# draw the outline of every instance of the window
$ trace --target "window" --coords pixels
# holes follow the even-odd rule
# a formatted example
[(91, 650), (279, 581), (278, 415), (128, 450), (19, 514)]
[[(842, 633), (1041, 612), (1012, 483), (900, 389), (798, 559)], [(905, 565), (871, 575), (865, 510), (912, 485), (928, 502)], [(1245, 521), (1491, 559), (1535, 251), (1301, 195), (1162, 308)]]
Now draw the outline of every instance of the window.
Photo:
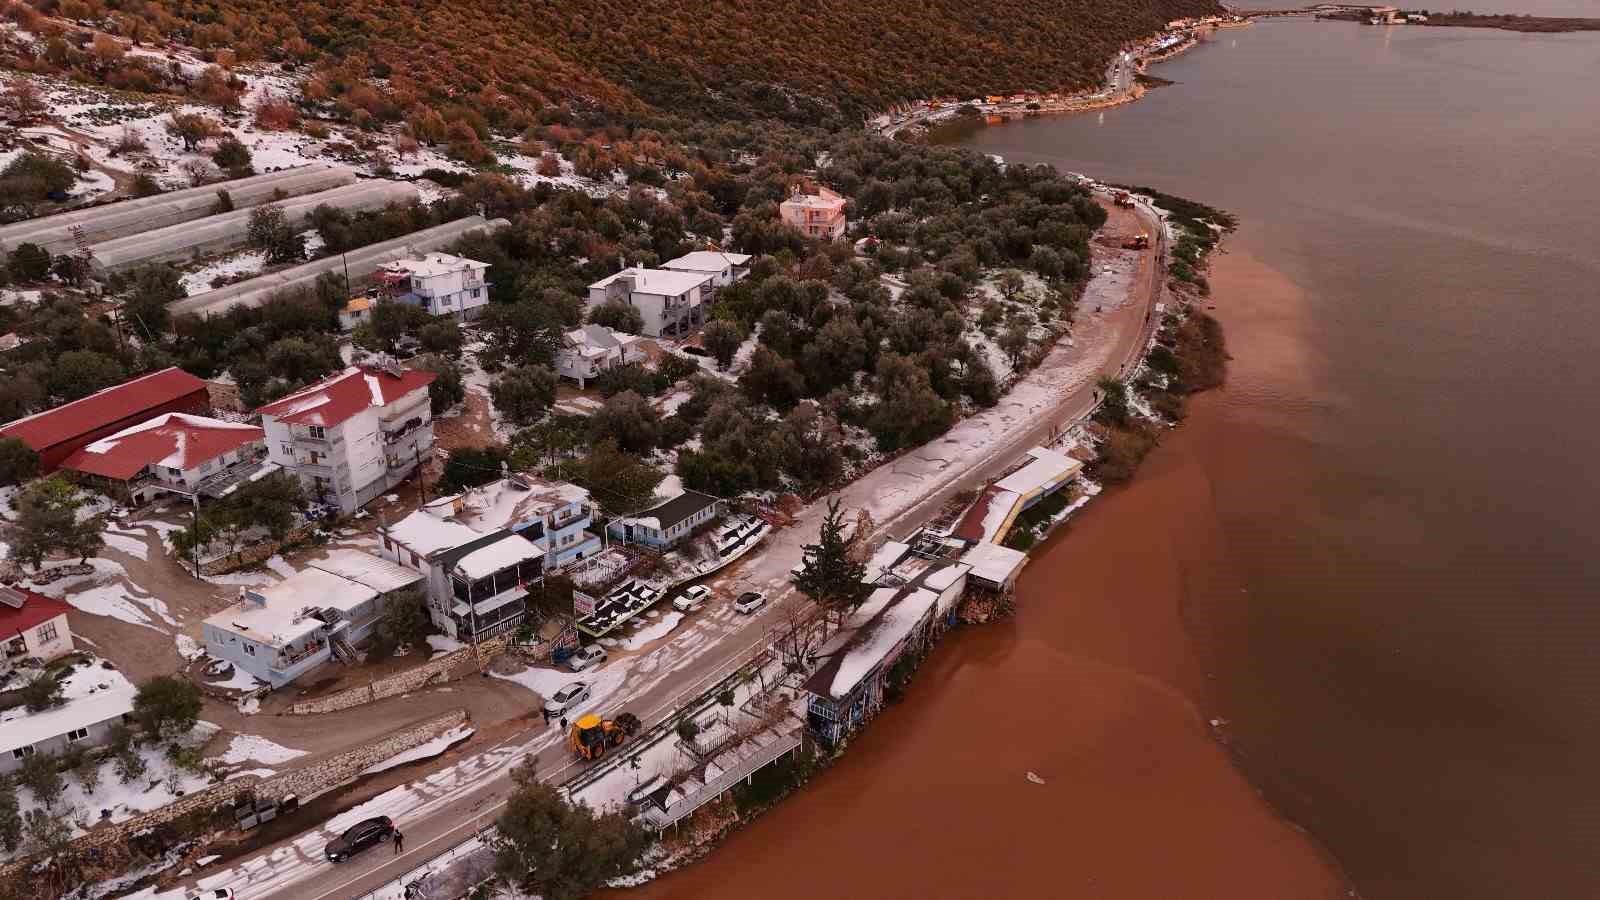
[(16, 748), (12, 751), (14, 759), (24, 759), (34, 754), (34, 748), (30, 745)]
[(282, 451), (287, 457), (293, 458), (294, 454), (294, 449), (292, 444), (288, 443), (284, 443), (282, 446)]
[(244, 651), (247, 655), (256, 656), (256, 645), (246, 642), (243, 645)]
[(474, 288), (471, 292), (471, 296), (473, 299), (477, 299), (481, 297), (481, 288)]
[(326, 439), (325, 427), (318, 425), (308, 426), (308, 431), (311, 437), (317, 439)]
[(51, 621), (39, 627), (36, 632), (36, 637), (40, 643), (47, 643), (55, 640), (58, 636), (58, 630), (55, 622)]
[(78, 728), (72, 730), (67, 733), (66, 737), (69, 743), (79, 741), (87, 738), (89, 733), (87, 728)]

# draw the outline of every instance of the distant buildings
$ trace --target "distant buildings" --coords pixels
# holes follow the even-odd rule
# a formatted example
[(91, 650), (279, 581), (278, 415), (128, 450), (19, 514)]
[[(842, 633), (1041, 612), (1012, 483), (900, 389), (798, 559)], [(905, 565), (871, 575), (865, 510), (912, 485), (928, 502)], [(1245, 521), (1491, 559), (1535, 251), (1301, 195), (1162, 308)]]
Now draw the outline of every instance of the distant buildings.
[(391, 362), (354, 366), (257, 410), (261, 414), (270, 460), (298, 477), (309, 493), (337, 504), (344, 513), (352, 513), (407, 478), (432, 450), (434, 441), (428, 385), (437, 377), (433, 372), (404, 369)]
[(627, 543), (641, 544), (658, 549), (671, 548), (685, 540), (696, 528), (721, 516), (724, 511), (724, 502), (718, 498), (691, 490), (683, 490), (665, 501), (636, 515), (617, 517), (608, 524), (607, 528), (612, 537)]
[(453, 316), (459, 320), (475, 319), (487, 303), (490, 284), (484, 277), (490, 264), (441, 252), (429, 252), (418, 258), (397, 260), (378, 270), (373, 277), (382, 290), (398, 301), (419, 306), (435, 316)]
[(711, 276), (710, 286), (715, 288), (728, 286), (746, 277), (749, 273), (750, 255), (709, 250), (702, 250), (689, 253), (662, 264), (661, 269), (704, 274)]
[(90, 443), (63, 461), (60, 468), (75, 473), (81, 481), (124, 504), (137, 505), (163, 493), (193, 496), (201, 492), (217, 496), (229, 486), (257, 471), (266, 451), (264, 432), (260, 427), (181, 413), (166, 413)]
[(165, 413), (175, 412), (202, 415), (210, 410), (210, 402), (204, 381), (176, 367), (169, 367), (134, 379), (56, 408), (19, 419), (0, 427), (0, 437), (18, 438), (39, 454), (41, 475), (57, 470), (67, 458), (92, 442)]
[(795, 227), (809, 238), (825, 240), (837, 240), (843, 236), (846, 230), (845, 197), (825, 187), (817, 186), (806, 187), (796, 186), (792, 194), (780, 204), (780, 215), (784, 222)]
[(589, 324), (564, 333), (561, 345), (556, 354), (557, 374), (575, 380), (580, 389), (586, 387), (586, 382), (613, 367), (630, 361), (628, 350), (639, 339), (598, 325)]
[(0, 584), (0, 678), (6, 676), (25, 660), (49, 661), (73, 651), (73, 640), (67, 617), (70, 606), (65, 602), (23, 589)]
[(356, 661), (353, 645), (369, 637), (391, 597), (421, 582), (422, 576), (387, 559), (357, 550), (340, 550), (275, 584), (259, 588), (241, 588), (238, 603), (204, 620), (201, 633), (209, 656), (227, 661), (273, 689), (281, 688), (329, 660)]
[(704, 323), (712, 275), (703, 272), (631, 267), (590, 285), (587, 306), (591, 310), (608, 302), (617, 301), (638, 309), (643, 319), (641, 333), (652, 337), (681, 336), (690, 333)]
[(528, 587), (546, 574), (599, 551), (601, 538), (587, 531), (594, 512), (588, 493), (580, 487), (516, 474), (465, 493), (432, 501), (382, 532), (382, 555), (417, 571), (426, 579), (429, 615), (438, 627), (456, 639), (466, 641), (480, 640), (516, 628), (524, 618)]

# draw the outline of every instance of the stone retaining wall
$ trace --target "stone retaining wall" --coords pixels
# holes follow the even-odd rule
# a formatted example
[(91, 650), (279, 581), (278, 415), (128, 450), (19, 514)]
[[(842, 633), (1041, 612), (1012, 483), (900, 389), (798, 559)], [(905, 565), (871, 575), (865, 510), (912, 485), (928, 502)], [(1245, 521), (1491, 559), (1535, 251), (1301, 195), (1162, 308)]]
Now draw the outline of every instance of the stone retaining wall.
[(307, 715), (333, 712), (408, 693), (430, 684), (443, 684), (480, 670), (483, 665), (506, 650), (510, 643), (511, 635), (502, 635), (482, 642), (474, 647), (465, 647), (441, 656), (414, 668), (385, 678), (375, 680), (367, 685), (292, 704), (288, 712), (292, 715)]

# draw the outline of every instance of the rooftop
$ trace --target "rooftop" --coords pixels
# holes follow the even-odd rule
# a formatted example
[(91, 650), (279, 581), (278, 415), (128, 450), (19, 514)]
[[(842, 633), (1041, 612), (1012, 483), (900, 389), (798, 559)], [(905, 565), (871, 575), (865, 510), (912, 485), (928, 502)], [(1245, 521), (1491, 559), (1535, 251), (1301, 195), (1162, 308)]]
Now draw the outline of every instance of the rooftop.
[(673, 296), (684, 294), (708, 281), (710, 276), (702, 272), (679, 271), (631, 267), (591, 284), (591, 289), (604, 288), (625, 277), (634, 279), (633, 292)]
[(94, 664), (79, 666), (62, 678), (64, 705), (39, 712), (31, 713), (21, 706), (0, 714), (0, 753), (5, 753), (115, 718), (132, 711), (136, 688), (120, 672)]
[(691, 490), (684, 490), (675, 496), (634, 516), (626, 517), (637, 523), (661, 531), (665, 531), (686, 520), (702, 510), (719, 502), (719, 498)]
[(1083, 463), (1058, 452), (1035, 446), (1028, 451), (1031, 461), (998, 481), (995, 486), (1025, 496), (1033, 492), (1058, 483), (1077, 474), (1083, 467)]
[(0, 640), (5, 640), (67, 613), (72, 607), (66, 602), (25, 589), (0, 585), (0, 591), (4, 591), (5, 596), (0, 598)]
[(170, 367), (100, 391), (62, 406), (16, 420), (0, 428), (0, 435), (19, 438), (37, 451), (89, 433), (127, 418), (140, 411), (154, 409), (206, 389), (202, 380), (176, 367)]
[(420, 581), (422, 577), (419, 573), (376, 555), (364, 551), (352, 549), (337, 549), (329, 552), (327, 559), (310, 561), (309, 566), (341, 577), (384, 594), (399, 590)]
[(961, 556), (962, 561), (972, 567), (971, 574), (974, 578), (996, 585), (1004, 584), (1018, 573), (1028, 560), (1027, 553), (986, 541), (975, 543)]
[(540, 558), (544, 553), (539, 547), (520, 535), (508, 534), (495, 541), (464, 555), (456, 562), (455, 570), (467, 579), (474, 580), (485, 578), (519, 563)]
[(469, 490), (453, 498), (441, 498), (454, 501), (453, 518), (482, 533), (504, 528), (516, 529), (531, 524), (531, 520), (574, 504), (588, 503), (590, 496), (588, 491), (574, 484), (553, 481), (522, 474), (513, 475)]
[(805, 689), (811, 693), (837, 700), (846, 696), (913, 631), (937, 604), (939, 596), (935, 591), (913, 586), (901, 588), (878, 587), (852, 616), (849, 623), (824, 645), (817, 655), (823, 662), (806, 682)]
[(123, 480), (131, 478), (148, 466), (161, 466), (184, 470), (196, 468), (202, 463), (243, 446), (264, 440), (264, 431), (259, 427), (180, 413), (167, 413), (90, 443), (62, 462), (62, 468)]
[(630, 346), (641, 339), (636, 336), (618, 332), (599, 325), (589, 324), (565, 333), (564, 337), (569, 343), (587, 355), (603, 352), (610, 349)]
[(276, 584), (256, 589), (242, 589), (240, 602), (207, 618), (205, 623), (220, 629), (236, 632), (257, 642), (276, 647), (284, 645), (326, 624), (312, 614), (330, 607), (347, 612), (357, 606), (378, 596), (377, 591), (321, 569), (307, 567)]
[(434, 372), (412, 369), (396, 369), (391, 371), (376, 365), (369, 364), (350, 367), (315, 384), (260, 408), (257, 412), (291, 424), (329, 426), (338, 425), (370, 407), (382, 407), (395, 403), (412, 392), (427, 387), (438, 376)]
[(701, 250), (688, 253), (662, 264), (662, 269), (701, 272), (720, 272), (731, 266), (743, 266), (748, 264), (752, 257), (747, 254), (743, 254), (709, 250)]
[(467, 270), (487, 269), (490, 264), (442, 252), (429, 252), (418, 258), (400, 259), (387, 266), (392, 270), (404, 270), (415, 277), (430, 277)]

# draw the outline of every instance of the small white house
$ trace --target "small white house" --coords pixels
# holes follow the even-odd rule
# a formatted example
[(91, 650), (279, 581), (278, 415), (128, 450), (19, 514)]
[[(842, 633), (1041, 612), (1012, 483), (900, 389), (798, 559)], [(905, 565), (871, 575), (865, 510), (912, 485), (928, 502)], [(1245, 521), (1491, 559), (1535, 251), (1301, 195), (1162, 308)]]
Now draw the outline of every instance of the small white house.
[(556, 355), (557, 371), (560, 376), (575, 380), (581, 390), (586, 386), (586, 382), (613, 367), (630, 361), (628, 350), (640, 339), (602, 326), (589, 324), (565, 333)]
[(712, 276), (702, 272), (632, 267), (591, 284), (587, 304), (589, 311), (614, 300), (637, 308), (643, 320), (641, 334), (654, 337), (686, 335), (701, 326), (706, 318), (705, 308)]
[(59, 754), (74, 745), (95, 746), (107, 743), (114, 727), (129, 720), (137, 690), (120, 672), (96, 663), (79, 663), (74, 669), (57, 677), (62, 687), (63, 705), (32, 713), (20, 706), (0, 713), (0, 775), (21, 769), (27, 757), (37, 753)]
[(490, 264), (440, 252), (429, 252), (418, 258), (399, 259), (389, 264), (374, 276), (376, 281), (401, 301), (420, 306), (434, 316), (452, 315), (459, 320), (475, 319), (487, 304), (490, 284), (484, 276)]
[(713, 496), (690, 490), (683, 490), (651, 508), (632, 516), (622, 516), (612, 519), (607, 528), (613, 538), (631, 544), (640, 544), (663, 550), (676, 546), (691, 535), (697, 528), (720, 517), (724, 511), (724, 501)]
[(662, 269), (711, 275), (711, 286), (715, 288), (728, 286), (741, 280), (749, 274), (752, 256), (745, 254), (703, 250), (689, 253), (662, 264)]

